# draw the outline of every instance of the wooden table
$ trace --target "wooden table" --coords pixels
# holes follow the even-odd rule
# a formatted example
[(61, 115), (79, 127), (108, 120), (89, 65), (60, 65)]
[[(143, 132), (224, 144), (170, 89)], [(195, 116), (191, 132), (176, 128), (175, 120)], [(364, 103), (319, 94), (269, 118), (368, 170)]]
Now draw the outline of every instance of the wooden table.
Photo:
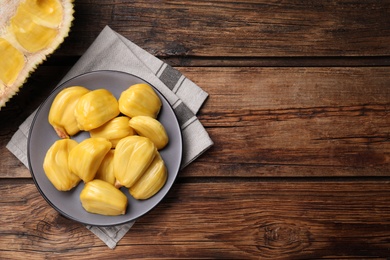
[[(75, 4), (75, 20), (70, 35), (59, 49), (33, 73), (20, 92), (0, 113), (0, 259), (34, 259), (55, 257), (61, 259), (154, 258), (295, 259), (387, 259), (390, 255), (390, 1), (299, 1), (295, 0), (277, 1), (99, 1), (77, 0)], [(151, 53), (179, 70), (210, 94), (198, 116), (216, 145), (181, 172), (171, 191), (159, 206), (138, 221), (113, 251), (82, 225), (62, 217), (46, 203), (37, 190), (28, 170), (4, 147), (18, 127), (37, 107), (89, 46), (106, 24)]]

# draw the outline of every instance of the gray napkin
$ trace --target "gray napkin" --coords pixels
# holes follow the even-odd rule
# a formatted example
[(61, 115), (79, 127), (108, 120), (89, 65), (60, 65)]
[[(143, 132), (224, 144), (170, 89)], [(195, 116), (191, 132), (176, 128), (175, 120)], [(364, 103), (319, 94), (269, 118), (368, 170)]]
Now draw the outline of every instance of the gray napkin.
[[(180, 124), (183, 138), (183, 156), (181, 168), (185, 167), (210, 147), (213, 143), (208, 134), (197, 118), (196, 114), (206, 99), (208, 94), (174, 68), (165, 63), (106, 26), (90, 47), (71, 69), (59, 84), (82, 73), (99, 70), (116, 70), (130, 73), (146, 80), (160, 91), (166, 98), (173, 108)], [(27, 153), (27, 140), (30, 126), (34, 117), (35, 113), (32, 113), (20, 126), (7, 145), (7, 148), (28, 168)], [(133, 226), (134, 222), (112, 227), (107, 227), (85, 226), (92, 232), (113, 249), (117, 243), (128, 231)]]

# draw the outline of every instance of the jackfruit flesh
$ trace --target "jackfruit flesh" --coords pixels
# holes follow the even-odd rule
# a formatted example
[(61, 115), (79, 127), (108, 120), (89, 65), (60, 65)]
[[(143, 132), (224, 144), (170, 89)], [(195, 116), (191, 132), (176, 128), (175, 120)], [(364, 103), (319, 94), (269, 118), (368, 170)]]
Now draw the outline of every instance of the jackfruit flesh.
[(97, 171), (106, 154), (110, 151), (111, 147), (111, 143), (107, 140), (103, 138), (87, 138), (81, 142), (69, 152), (69, 163), (68, 165), (70, 170), (81, 178), (84, 182), (88, 182), (94, 179)]
[(68, 35), (73, 18), (73, 0), (15, 0), (13, 1), (2, 1), (0, 11), (0, 55), (1, 59), (0, 64), (0, 109), (16, 93), (33, 70), (50, 54), (59, 46)]
[(95, 176), (95, 179), (99, 179), (107, 182), (112, 184), (113, 186), (115, 183), (115, 178), (113, 164), (114, 152), (116, 151), (113, 149), (111, 149), (105, 156), (98, 169)]
[(18, 75), (24, 66), (25, 60), (23, 53), (16, 48), (6, 40), (0, 37), (0, 52), (2, 56), (0, 60), (0, 81), (7, 85), (12, 85), (15, 81)]
[(167, 145), (168, 141), (168, 136), (164, 127), (159, 121), (151, 117), (147, 116), (135, 116), (129, 121), (129, 125), (141, 136), (143, 136), (149, 138), (155, 145), (158, 150), (162, 149)]
[(57, 94), (52, 103), (49, 111), (48, 120), (53, 127), (57, 134), (61, 138), (68, 138), (74, 135), (80, 131), (74, 112), (79, 99), (85, 94), (89, 92), (87, 88), (80, 86), (71, 86), (62, 90)]
[(75, 140), (69, 139), (59, 139), (50, 147), (45, 156), (43, 165), (44, 171), (50, 182), (54, 185), (57, 190), (63, 191), (67, 191), (71, 189), (77, 185), (81, 180), (76, 174), (72, 173), (68, 166), (68, 160), (70, 151), (74, 149), (78, 144)]
[(155, 156), (152, 162), (144, 173), (135, 184), (130, 187), (129, 191), (132, 196), (136, 199), (141, 200), (145, 200), (155, 195), (164, 185), (167, 179), (167, 170), (165, 164), (163, 160), (157, 151)]
[(103, 125), (97, 128), (93, 129), (89, 131), (92, 138), (93, 137), (102, 137), (107, 139), (112, 143), (113, 147), (114, 148), (115, 148), (118, 142), (123, 138), (135, 134), (135, 131), (130, 127), (129, 122), (130, 118), (129, 118), (125, 116), (120, 116), (115, 118), (114, 118)]
[(54, 28), (59, 27), (62, 21), (62, 16), (64, 15), (64, 11), (60, 1), (56, 0), (35, 0), (33, 1), (26, 1), (20, 4), (17, 12), (23, 13), (26, 17), (30, 17), (33, 22), (47, 27)]
[(101, 126), (106, 123), (120, 114), (117, 100), (113, 94), (109, 91), (105, 89), (96, 89), (80, 97), (75, 108), (74, 114), (76, 118), (78, 125), (79, 129), (87, 131), (97, 128)]
[(34, 20), (34, 13), (31, 12), (26, 5), (26, 3), (20, 5), (17, 11), (15, 16), (10, 20), (11, 29), (19, 44), (27, 51), (31, 53), (39, 51), (49, 46), (57, 35), (58, 31), (54, 28), (50, 28), (37, 23)]
[(117, 182), (116, 186), (124, 186), (128, 188), (132, 186), (142, 175), (149, 166), (153, 160), (157, 150), (151, 140), (145, 137), (137, 136), (130, 136), (124, 138), (119, 141), (116, 147), (114, 157), (114, 172)]
[(156, 118), (160, 110), (162, 105), (161, 101), (159, 97), (150, 85), (141, 83), (130, 86), (129, 88), (122, 92), (118, 100), (119, 104), (119, 109), (121, 113), (130, 117), (130, 118), (141, 115)]
[(126, 213), (127, 203), (128, 203), (127, 198), (121, 191), (116, 188), (111, 184), (101, 180), (95, 179), (85, 184), (85, 185), (80, 194), (80, 200), (84, 209), (88, 212), (98, 214), (110, 216), (122, 215)]

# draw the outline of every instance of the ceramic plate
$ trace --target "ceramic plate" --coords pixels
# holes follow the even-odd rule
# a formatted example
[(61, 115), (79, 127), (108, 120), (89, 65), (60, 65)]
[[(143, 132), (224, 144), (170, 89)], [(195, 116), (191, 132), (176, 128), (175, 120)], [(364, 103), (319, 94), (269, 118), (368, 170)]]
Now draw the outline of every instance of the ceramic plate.
[[(155, 89), (162, 102), (162, 107), (157, 119), (165, 126), (169, 139), (169, 143), (160, 153), (165, 162), (168, 172), (168, 178), (166, 183), (162, 189), (154, 196), (148, 200), (140, 201), (136, 200), (129, 194), (128, 189), (122, 187), (121, 189), (128, 198), (129, 204), (125, 215), (117, 216), (105, 216), (86, 212), (82, 207), (78, 196), (85, 185), (81, 181), (78, 186), (67, 192), (59, 191), (53, 186), (46, 176), (43, 169), (43, 161), (47, 151), (54, 142), (59, 139), (52, 127), (48, 122), (48, 114), (52, 103), (56, 95), (63, 89), (70, 86), (78, 85), (83, 86), (91, 90), (95, 89), (104, 88), (110, 91), (118, 98), (122, 92), (130, 86), (137, 83), (149, 83), (133, 75), (121, 72), (113, 71), (96, 71), (80, 75), (67, 81), (56, 88), (39, 108), (34, 118), (30, 131), (28, 142), (28, 158), (31, 174), (38, 189), (47, 202), (61, 214), (68, 218), (88, 225), (107, 226), (122, 224), (135, 220), (153, 209), (165, 196), (173, 185), (179, 170), (182, 156), (182, 138), (179, 124), (173, 110), (165, 98)], [(71, 138), (79, 142), (90, 136), (87, 132), (82, 132)]]

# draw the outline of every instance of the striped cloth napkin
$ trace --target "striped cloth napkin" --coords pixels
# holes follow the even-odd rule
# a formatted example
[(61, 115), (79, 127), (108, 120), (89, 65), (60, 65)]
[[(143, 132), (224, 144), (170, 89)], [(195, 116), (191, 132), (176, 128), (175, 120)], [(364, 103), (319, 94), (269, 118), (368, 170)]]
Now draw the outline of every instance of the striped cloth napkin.
[[(172, 106), (180, 124), (183, 138), (183, 155), (181, 168), (185, 167), (214, 144), (204, 128), (197, 118), (196, 114), (206, 99), (208, 94), (177, 70), (165, 63), (114, 31), (110, 27), (106, 26), (93, 43), (84, 54), (70, 70), (59, 84), (64, 82), (78, 75), (88, 72), (100, 70), (113, 70), (127, 72), (144, 79), (158, 89), (165, 97)], [(27, 140), (30, 127), (35, 114), (34, 112), (20, 125), (19, 129), (13, 136), (6, 147), (28, 168), (27, 151)], [(96, 235), (112, 249), (115, 248), (119, 240), (127, 233), (135, 222), (132, 222), (121, 225), (109, 227), (85, 226)]]

